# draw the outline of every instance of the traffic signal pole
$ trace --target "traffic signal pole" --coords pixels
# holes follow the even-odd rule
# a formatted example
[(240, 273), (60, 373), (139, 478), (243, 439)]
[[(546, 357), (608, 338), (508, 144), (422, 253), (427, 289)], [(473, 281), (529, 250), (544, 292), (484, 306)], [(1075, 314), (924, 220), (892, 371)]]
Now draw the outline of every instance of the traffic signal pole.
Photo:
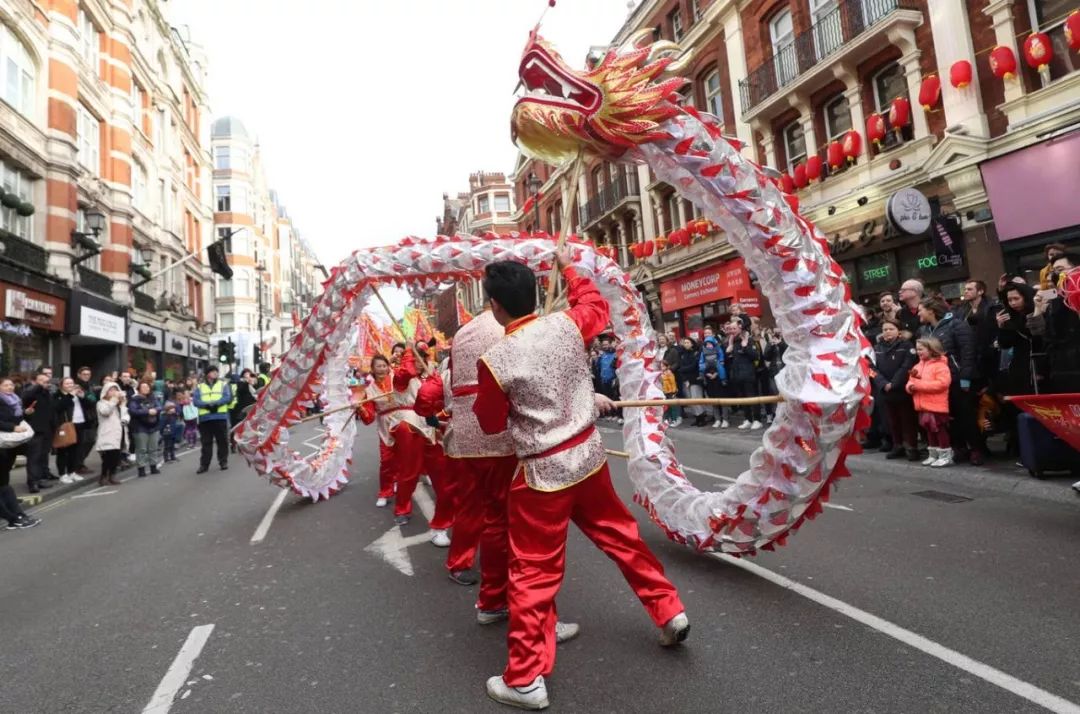
[[(132, 289), (136, 289), (181, 266), (201, 255), (202, 251), (196, 251), (189, 254), (180, 260), (157, 272), (152, 274), (141, 282), (132, 285)], [(222, 243), (247, 227), (243, 226), (234, 230), (224, 237), (210, 244), (211, 246)], [(206, 248), (209, 250), (210, 246)]]

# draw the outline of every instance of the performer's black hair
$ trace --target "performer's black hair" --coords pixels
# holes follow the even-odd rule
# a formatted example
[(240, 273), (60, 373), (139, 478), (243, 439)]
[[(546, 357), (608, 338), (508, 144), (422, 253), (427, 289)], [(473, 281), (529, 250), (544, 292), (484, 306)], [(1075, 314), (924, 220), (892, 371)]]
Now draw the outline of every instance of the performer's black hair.
[(403, 342), (397, 342), (392, 345), (392, 351), (400, 347), (403, 351), (408, 351), (408, 346)]
[(513, 261), (499, 261), (486, 265), (483, 285), (486, 295), (495, 301), (513, 318), (519, 318), (530, 314), (536, 310), (536, 276), (526, 265)]
[(371, 359), (371, 365), (372, 369), (376, 361), (381, 361), (389, 367), (390, 363), (389, 359), (385, 356), (381, 354), (374, 354)]

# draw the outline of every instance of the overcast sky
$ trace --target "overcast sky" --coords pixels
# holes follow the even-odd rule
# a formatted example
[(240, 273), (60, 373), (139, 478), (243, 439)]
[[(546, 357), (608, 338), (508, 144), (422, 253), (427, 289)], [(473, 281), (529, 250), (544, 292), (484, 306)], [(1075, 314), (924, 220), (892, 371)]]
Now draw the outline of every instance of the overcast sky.
[[(442, 195), (465, 190), (470, 171), (512, 171), (516, 152), (509, 138), (509, 120), (520, 57), (529, 32), (548, 0), (171, 0), (165, 5), (173, 25), (189, 25), (192, 40), (205, 46), (209, 59), (208, 89), (212, 116), (235, 115), (259, 138), (270, 179), (297, 226), (329, 267), (358, 247), (391, 243), (406, 235), (433, 235)], [(541, 31), (574, 66), (582, 66), (588, 46), (608, 44), (628, 14), (627, 0), (561, 0), (545, 16)]]

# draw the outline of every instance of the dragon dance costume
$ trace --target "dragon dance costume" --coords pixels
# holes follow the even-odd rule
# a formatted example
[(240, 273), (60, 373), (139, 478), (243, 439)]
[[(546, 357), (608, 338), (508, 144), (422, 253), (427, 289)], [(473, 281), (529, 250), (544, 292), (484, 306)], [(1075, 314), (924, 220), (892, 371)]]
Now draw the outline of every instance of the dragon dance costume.
[(675, 588), (665, 576), (661, 565), (641, 539), (636, 521), (612, 487), (603, 444), (594, 424), (597, 415), (586, 347), (609, 324), (609, 306), (592, 282), (569, 268), (564, 270), (570, 309), (543, 317), (528, 315), (506, 325), (506, 337), (485, 351), (477, 367), (477, 393), (473, 409), (479, 425), (486, 434), (508, 433), (520, 463), (512, 480), (508, 501), (509, 551), (509, 661), (502, 677), (508, 687), (522, 687), (551, 672), (555, 658), (555, 599), (564, 575), (567, 529), (571, 520), (617, 565), (657, 626), (663, 627), (685, 611)]
[(447, 498), (454, 503), (453, 537), (445, 566), (451, 573), (472, 569), (478, 547), (481, 552), (481, 585), (476, 607), (482, 611), (495, 611), (507, 608), (507, 527), (506, 496), (518, 462), (508, 433), (488, 435), (481, 428), (472, 408), (478, 393), (476, 362), (484, 352), (504, 337), (504, 330), (489, 312), (484, 312), (462, 327), (454, 337), (446, 379), (430, 379), (422, 385), (415, 410), (425, 416), (448, 410), (451, 423), (443, 443), (449, 463), (450, 480), (446, 488)]

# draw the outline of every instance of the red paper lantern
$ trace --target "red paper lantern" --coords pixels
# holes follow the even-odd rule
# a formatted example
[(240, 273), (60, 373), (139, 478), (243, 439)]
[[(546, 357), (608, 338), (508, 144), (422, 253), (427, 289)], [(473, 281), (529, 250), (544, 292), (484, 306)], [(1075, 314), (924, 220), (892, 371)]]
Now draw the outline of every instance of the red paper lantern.
[(940, 78), (935, 73), (924, 78), (920, 86), (919, 98), (919, 102), (925, 111), (929, 111), (940, 101), (941, 87)]
[(910, 122), (910, 103), (908, 99), (904, 97), (898, 97), (892, 100), (889, 115), (889, 122), (893, 130), (899, 134)]
[(955, 88), (962, 89), (969, 85), (972, 79), (972, 67), (970, 62), (966, 60), (960, 60), (953, 63), (950, 69), (950, 82)]
[(685, 228), (681, 228), (674, 231), (670, 234), (670, 241), (672, 246), (686, 246), (690, 244), (689, 232)]
[(1029, 66), (1041, 72), (1047, 67), (1053, 56), (1053, 51), (1051, 41), (1045, 33), (1037, 32), (1028, 36), (1024, 43), (1023, 49), (1025, 58)]
[(659, 234), (655, 240), (656, 244), (657, 251), (663, 251), (667, 246), (669, 242), (668, 238), (662, 234)]
[(640, 243), (634, 243), (629, 246), (632, 256), (636, 259), (641, 259), (643, 255), (643, 245)]
[(808, 182), (806, 167), (804, 163), (800, 163), (795, 166), (793, 171), (794, 177), (794, 181), (796, 188), (801, 189), (807, 186)]
[(782, 192), (789, 194), (794, 193), (795, 189), (794, 179), (787, 173), (785, 173), (780, 176), (779, 183)]
[(1064, 33), (1068, 46), (1075, 51), (1080, 51), (1080, 9), (1071, 13), (1066, 20), (1064, 24)]
[(839, 141), (833, 141), (828, 145), (827, 152), (827, 157), (828, 163), (831, 169), (839, 169), (844, 163), (844, 154), (842, 146)]
[(808, 181), (812, 181), (820, 179), (822, 173), (823, 163), (821, 157), (817, 155), (809, 156), (806, 163), (806, 172)]
[(873, 142), (879, 149), (886, 134), (886, 129), (883, 117), (877, 113), (873, 113), (868, 118), (866, 124), (867, 137), (869, 141)]
[(992, 74), (999, 79), (1013, 79), (1016, 75), (1017, 61), (1012, 49), (1006, 46), (997, 46), (989, 53), (989, 63)]
[(850, 163), (854, 163), (858, 158), (861, 152), (861, 135), (855, 130), (849, 130), (844, 136), (842, 143), (844, 155)]
[(645, 257), (649, 257), (653, 255), (655, 248), (654, 241), (648, 240), (643, 242), (643, 249), (642, 251)]

